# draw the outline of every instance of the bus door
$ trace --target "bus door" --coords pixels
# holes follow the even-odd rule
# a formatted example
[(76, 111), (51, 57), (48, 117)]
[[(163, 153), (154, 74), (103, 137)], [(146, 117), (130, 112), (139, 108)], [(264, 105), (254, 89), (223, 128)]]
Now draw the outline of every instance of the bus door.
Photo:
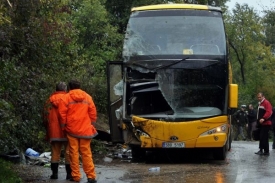
[(117, 142), (115, 143), (123, 142), (122, 130), (121, 125), (121, 118), (119, 118), (119, 114), (118, 110), (122, 108), (122, 97), (123, 91), (122, 80), (123, 76), (122, 71), (122, 66), (123, 62), (121, 61), (108, 61), (107, 64), (107, 82), (108, 102), (108, 115), (109, 119), (110, 131), (112, 142)]

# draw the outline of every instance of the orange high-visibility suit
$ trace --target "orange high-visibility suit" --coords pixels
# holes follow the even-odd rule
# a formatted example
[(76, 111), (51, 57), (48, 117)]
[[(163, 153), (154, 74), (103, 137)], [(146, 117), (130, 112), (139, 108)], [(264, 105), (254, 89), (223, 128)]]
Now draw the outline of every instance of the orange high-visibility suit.
[(96, 108), (93, 101), (91, 96), (82, 90), (80, 89), (73, 89), (63, 96), (59, 105), (59, 113), (61, 117), (61, 127), (66, 131), (69, 142), (70, 159), (71, 163), (72, 174), (71, 174), (74, 181), (80, 181), (81, 175), (79, 168), (79, 152), (81, 153), (83, 169), (88, 179), (95, 179), (96, 175), (93, 161), (92, 156), (90, 144), (91, 143), (91, 139), (97, 135), (97, 132), (93, 124), (96, 120), (97, 116)]
[(53, 93), (52, 93), (50, 97), (47, 101), (44, 107), (44, 123), (47, 129), (46, 139), (50, 141), (51, 145), (52, 152), (51, 155), (51, 163), (59, 163), (62, 146), (66, 147), (65, 148), (65, 164), (70, 164), (69, 157), (69, 149), (67, 145), (67, 138), (60, 126), (60, 121), (59, 123), (60, 118), (58, 112), (58, 105), (61, 100), (61, 97), (67, 93), (68, 92), (62, 91), (57, 91)]

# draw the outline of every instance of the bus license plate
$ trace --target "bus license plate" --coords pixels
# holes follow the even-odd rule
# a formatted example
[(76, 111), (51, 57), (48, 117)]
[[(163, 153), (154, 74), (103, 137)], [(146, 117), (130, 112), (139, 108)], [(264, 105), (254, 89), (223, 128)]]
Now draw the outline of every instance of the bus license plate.
[(163, 142), (162, 145), (163, 148), (184, 148), (185, 146), (186, 145), (182, 142)]

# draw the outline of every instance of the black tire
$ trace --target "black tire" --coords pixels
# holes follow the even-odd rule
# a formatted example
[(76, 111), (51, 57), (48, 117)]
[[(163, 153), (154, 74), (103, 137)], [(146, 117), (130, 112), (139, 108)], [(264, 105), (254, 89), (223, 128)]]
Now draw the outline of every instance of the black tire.
[(146, 150), (137, 145), (131, 145), (133, 146), (129, 146), (131, 147), (132, 155), (132, 161), (138, 162), (143, 161), (145, 161), (146, 157)]
[(215, 148), (213, 152), (213, 156), (215, 160), (225, 160), (226, 156), (226, 151), (227, 153), (226, 146), (227, 145), (224, 146), (220, 148)]
[(232, 139), (232, 134), (230, 129), (230, 132), (228, 142), (228, 151), (232, 150), (231, 149)]

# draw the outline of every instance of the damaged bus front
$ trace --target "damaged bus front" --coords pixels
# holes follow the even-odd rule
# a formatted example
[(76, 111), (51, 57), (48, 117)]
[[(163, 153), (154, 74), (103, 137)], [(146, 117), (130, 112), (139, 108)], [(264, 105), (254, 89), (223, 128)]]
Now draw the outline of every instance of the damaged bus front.
[(237, 85), (232, 84), (232, 78), (222, 14), (220, 8), (203, 5), (179, 4), (164, 4), (133, 8), (128, 24), (124, 42), (123, 53), (124, 62), (108, 62), (109, 113), (110, 128), (113, 142), (124, 142), (132, 147), (133, 158), (140, 156), (147, 150), (161, 148), (211, 148), (215, 159), (225, 159), (227, 150), (231, 148), (231, 119), (230, 110), (237, 107)]

